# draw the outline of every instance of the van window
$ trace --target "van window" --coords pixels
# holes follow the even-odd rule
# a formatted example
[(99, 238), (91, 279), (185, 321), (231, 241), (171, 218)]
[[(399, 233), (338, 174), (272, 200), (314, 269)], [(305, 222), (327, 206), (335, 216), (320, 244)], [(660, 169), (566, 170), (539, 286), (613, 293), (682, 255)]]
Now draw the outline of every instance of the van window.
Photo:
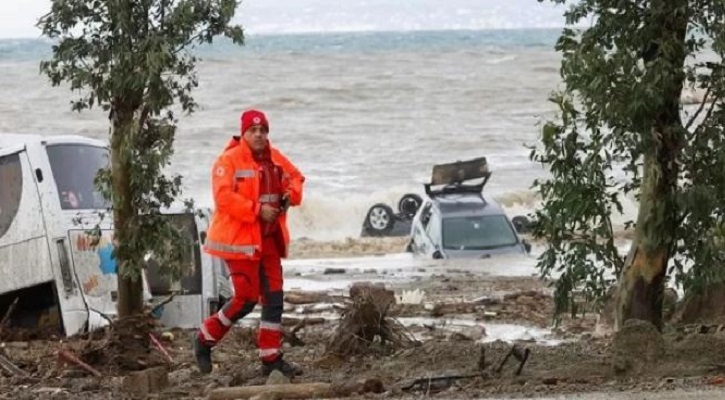
[(3, 182), (0, 186), (0, 237), (4, 236), (9, 229), (19, 209), (22, 195), (23, 183), (22, 167), (18, 153), (0, 157), (0, 182)]
[(72, 144), (48, 145), (47, 150), (62, 209), (107, 209), (110, 205), (96, 189), (94, 181), (99, 170), (108, 167), (109, 161), (108, 152), (105, 148), (87, 145)]
[(184, 258), (185, 270), (180, 282), (174, 285), (166, 274), (162, 265), (153, 257), (147, 261), (146, 277), (149, 285), (149, 288), (153, 296), (169, 295), (173, 290), (181, 290), (181, 295), (201, 294), (202, 290), (201, 261), (201, 254), (198, 239), (198, 232), (196, 226), (196, 222), (193, 214), (167, 214), (163, 216), (172, 219), (172, 223), (176, 228), (181, 230), (193, 244), (184, 254)]

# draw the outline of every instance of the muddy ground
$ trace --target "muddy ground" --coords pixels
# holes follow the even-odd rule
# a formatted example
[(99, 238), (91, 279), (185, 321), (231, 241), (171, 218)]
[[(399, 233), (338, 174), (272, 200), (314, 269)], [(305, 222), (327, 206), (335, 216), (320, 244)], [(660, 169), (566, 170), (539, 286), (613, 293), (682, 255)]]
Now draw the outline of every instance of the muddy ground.
[[(662, 336), (645, 324), (631, 324), (615, 337), (603, 335), (596, 327), (596, 316), (564, 317), (558, 326), (553, 326), (551, 293), (547, 284), (532, 276), (501, 277), (463, 270), (446, 269), (404, 281), (391, 281), (387, 286), (397, 299), (387, 315), (404, 326), (403, 332), (418, 341), (413, 347), (373, 345), (368, 354), (340, 357), (327, 351), (340, 321), (340, 312), (351, 303), (346, 291), (289, 292), (285, 323), (288, 333), (304, 319), (315, 323), (298, 329), (294, 346), (287, 342), (286, 358), (305, 367), (304, 375), (293, 379), (293, 383), (325, 382), (335, 384), (368, 381), (371, 393), (351, 395), (360, 398), (417, 398), (425, 396), (445, 398), (501, 398), (595, 392), (665, 392), (680, 389), (716, 389), (725, 384), (725, 332), (721, 326), (704, 324), (667, 325)], [(264, 385), (266, 380), (259, 374), (254, 342), (255, 332), (253, 316), (246, 325), (235, 327), (214, 352), (215, 371), (208, 376), (197, 373), (190, 351), (190, 331), (153, 326), (130, 325), (140, 346), (117, 342), (115, 330), (97, 332), (91, 336), (43, 340), (17, 340), (3, 343), (0, 353), (19, 369), (1, 368), (0, 397), (11, 399), (125, 399), (129, 398), (204, 399), (219, 388)], [(515, 374), (520, 364), (513, 356), (498, 370), (513, 344), (528, 357), (519, 374)], [(168, 352), (168, 359), (143, 332), (148, 328)], [(88, 364), (91, 369), (82, 369), (68, 354)], [(348, 276), (353, 281), (363, 280)]]

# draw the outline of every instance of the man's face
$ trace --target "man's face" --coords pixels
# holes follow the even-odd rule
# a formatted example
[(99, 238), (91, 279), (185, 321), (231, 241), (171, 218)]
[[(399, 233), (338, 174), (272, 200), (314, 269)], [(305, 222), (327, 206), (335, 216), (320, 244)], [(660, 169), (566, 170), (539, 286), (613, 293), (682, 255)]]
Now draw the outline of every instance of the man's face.
[(253, 125), (243, 133), (243, 138), (247, 143), (253, 151), (258, 152), (264, 150), (267, 145), (267, 141), (268, 133), (267, 129), (261, 125)]

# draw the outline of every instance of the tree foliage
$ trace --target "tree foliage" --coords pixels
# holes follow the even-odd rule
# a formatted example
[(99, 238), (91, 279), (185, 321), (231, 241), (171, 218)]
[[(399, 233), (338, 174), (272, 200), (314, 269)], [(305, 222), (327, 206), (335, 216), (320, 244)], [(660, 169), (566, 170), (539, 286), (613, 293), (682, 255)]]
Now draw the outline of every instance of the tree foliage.
[[(557, 312), (567, 310), (573, 305), (572, 292), (581, 289), (588, 299), (602, 299), (613, 278), (620, 277), (637, 249), (665, 249), (668, 276), (689, 291), (723, 279), (722, 223), (725, 210), (725, 111), (722, 107), (725, 85), (723, 62), (725, 47), (725, 3), (718, 0), (551, 0), (569, 6), (565, 15), (567, 25), (555, 47), (562, 54), (561, 71), (564, 88), (550, 97), (558, 109), (557, 117), (543, 126), (541, 146), (531, 151), (531, 159), (548, 167), (551, 177), (534, 183), (544, 202), (534, 215), (533, 235), (547, 240), (547, 247), (537, 262), (543, 276), (556, 278)], [(640, 204), (638, 218), (620, 227), (613, 225), (613, 217), (623, 212), (622, 195), (632, 195)], [(629, 259), (622, 258), (614, 239), (634, 228), (635, 239)], [(683, 106), (680, 97), (683, 87), (705, 91), (704, 102), (693, 106)], [(584, 30), (574, 27), (592, 19), (591, 25)]]
[[(192, 114), (197, 106), (190, 92), (198, 85), (195, 67), (198, 60), (193, 51), (196, 46), (212, 42), (214, 37), (221, 35), (231, 38), (234, 43), (243, 44), (243, 33), (241, 27), (230, 24), (238, 5), (236, 0), (53, 0), (51, 11), (40, 20), (39, 25), (44, 35), (53, 40), (52, 59), (41, 62), (40, 68), (54, 86), (67, 83), (72, 91), (80, 93), (79, 98), (71, 102), (72, 109), (79, 111), (99, 106), (108, 113), (110, 122), (110, 145), (111, 161), (108, 169), (99, 172), (97, 185), (111, 202), (114, 219), (115, 255), (119, 274), (119, 314), (140, 312), (141, 296), (139, 273), (145, 264), (145, 255), (152, 254), (178, 278), (184, 254), (188, 249), (169, 218), (162, 217), (162, 211), (172, 205), (181, 191), (181, 177), (178, 173), (168, 178), (164, 173), (172, 158), (177, 119), (173, 109)], [(122, 283), (132, 285), (131, 293), (121, 289)], [(123, 296), (132, 296), (129, 302)]]

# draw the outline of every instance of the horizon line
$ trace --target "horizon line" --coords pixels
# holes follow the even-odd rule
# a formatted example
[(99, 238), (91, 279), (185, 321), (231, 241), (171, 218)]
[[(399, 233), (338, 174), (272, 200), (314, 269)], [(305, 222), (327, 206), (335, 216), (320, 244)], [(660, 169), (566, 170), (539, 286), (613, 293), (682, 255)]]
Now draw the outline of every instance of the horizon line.
[[(568, 28), (583, 29), (587, 26), (570, 26), (562, 25), (560, 26), (541, 26), (523, 27), (461, 28), (417, 29), (419, 28), (392, 30), (388, 29), (380, 30), (375, 29), (325, 30), (307, 30), (276, 32), (269, 31), (252, 33), (244, 32), (245, 37), (285, 36), (319, 35), (330, 34), (355, 34), (384, 33), (425, 33), (448, 32), (472, 32), (515, 31), (538, 30), (551, 30)], [(36, 37), (30, 36), (10, 36), (0, 37), (0, 40), (39, 40), (48, 38), (42, 35)]]

